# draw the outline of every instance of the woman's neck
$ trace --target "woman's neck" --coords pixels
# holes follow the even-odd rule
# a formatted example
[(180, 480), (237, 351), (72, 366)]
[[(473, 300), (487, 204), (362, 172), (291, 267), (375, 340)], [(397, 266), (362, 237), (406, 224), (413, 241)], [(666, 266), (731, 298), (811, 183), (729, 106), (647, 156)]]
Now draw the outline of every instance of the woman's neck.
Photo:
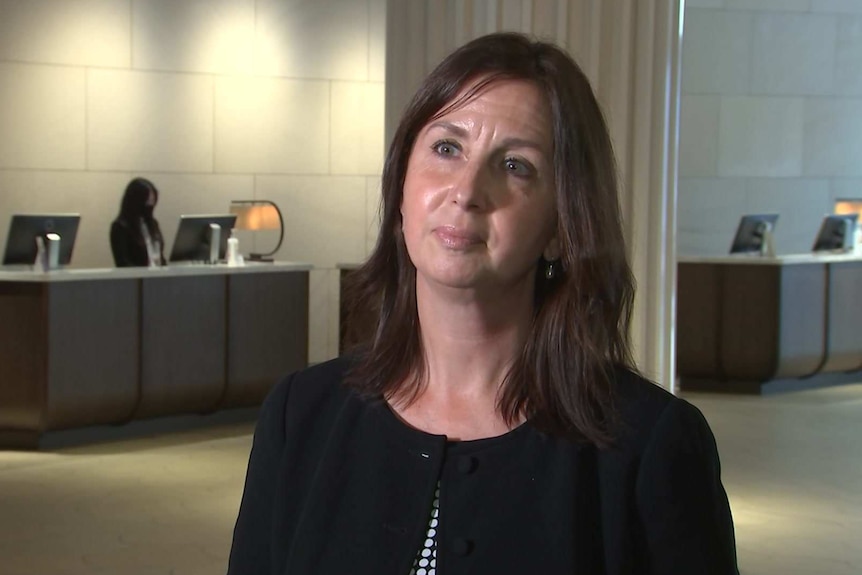
[(396, 411), (409, 423), (428, 432), (444, 434), (457, 439), (473, 439), (499, 435), (511, 429), (496, 408), (501, 386), (513, 364), (520, 355), (532, 321), (532, 289), (516, 294), (488, 294), (439, 291), (418, 281), (417, 286), (417, 305), (425, 363), (424, 385), (415, 401), (408, 406), (395, 404)]

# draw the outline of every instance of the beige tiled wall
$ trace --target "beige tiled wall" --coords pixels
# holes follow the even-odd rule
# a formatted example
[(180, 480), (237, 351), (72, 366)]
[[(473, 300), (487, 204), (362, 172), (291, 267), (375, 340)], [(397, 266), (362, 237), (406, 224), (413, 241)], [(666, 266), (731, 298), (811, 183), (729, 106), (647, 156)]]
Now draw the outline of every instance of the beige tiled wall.
[(720, 96), (691, 94), (682, 100), (680, 111), (680, 123), (684, 128), (681, 134), (679, 157), (679, 177), (683, 178), (692, 177), (717, 177), (718, 148), (719, 144), (718, 134), (721, 104)]
[(178, 2), (174, 0), (134, 0), (132, 4), (133, 64), (136, 69), (213, 74), (250, 74), (254, 67), (255, 23), (255, 0), (199, 0)]
[[(810, 101), (806, 104), (804, 121), (805, 139), (804, 170), (807, 175), (828, 176), (862, 176), (862, 98), (825, 98)], [(862, 197), (861, 189), (854, 197)]]
[(838, 24), (836, 41), (834, 83), (836, 92), (840, 94), (858, 96), (862, 95), (862, 2), (857, 2), (859, 15), (847, 15), (841, 18)]
[(85, 109), (86, 77), (83, 69), (49, 65), (44, 66), (0, 63), (0, 168), (49, 169), (79, 170), (85, 168)]
[(370, 33), (372, 29), (382, 32), (381, 23), (370, 26), (370, 18), (372, 14), (379, 18), (384, 15), (379, 8), (369, 9), (369, 2), (352, 0), (330, 0), (320, 1), (298, 0), (257, 0), (257, 24), (256, 65), (260, 73), (279, 76), (364, 81), (369, 81)]
[(804, 12), (809, 11), (812, 0), (724, 0), (722, 6), (727, 9), (738, 10), (773, 11)]
[(92, 69), (87, 73), (87, 168), (99, 170), (190, 172), (213, 172), (213, 78), (209, 76), (137, 71)]
[(811, 11), (816, 12), (834, 13), (847, 14), (858, 13), (862, 14), (862, 4), (857, 0), (811, 0)]
[(328, 174), (330, 141), (330, 82), (317, 80), (300, 80), (277, 78), (261, 78), (228, 77), (215, 79), (215, 170), (220, 173), (249, 173)]
[(778, 253), (795, 253), (809, 251), (823, 215), (831, 211), (835, 198), (862, 196), (862, 3), (857, 0), (687, 0), (684, 27), (678, 209), (678, 250), (680, 254), (725, 254), (741, 214), (772, 211), (781, 214), (775, 233)]
[(337, 174), (354, 174), (358, 173), (373, 174), (382, 172), (383, 156), (380, 152), (384, 145), (383, 133), (377, 128), (383, 124), (384, 116), (384, 85), (379, 83), (331, 82), (331, 131), (330, 164), (331, 172)]
[(718, 176), (723, 177), (801, 177), (804, 102), (801, 98), (783, 97), (764, 97), (733, 96), (722, 98), (719, 112)]
[(43, 64), (54, 64), (124, 68), (131, 64), (130, 40), (131, 36), (130, 19), (131, 0), (33, 0), (25, 1), (3, 0), (0, 4), (0, 61), (16, 61)]
[(835, 59), (835, 46), (838, 18), (834, 15), (803, 13), (759, 13), (754, 18), (751, 72), (751, 90), (753, 94), (776, 95), (827, 95), (834, 92), (833, 79)]
[(685, 15), (683, 48), (682, 52), (683, 70), (681, 81), (684, 94), (744, 94), (750, 91), (750, 66), (753, 37), (753, 14), (739, 11), (729, 12), (688, 8)]
[[(73, 261), (75, 267), (100, 267), (112, 265), (107, 235), (126, 183), (136, 174), (151, 178), (162, 193), (156, 211), (170, 248), (179, 214), (225, 212), (231, 199), (273, 199), (284, 212), (287, 229), (278, 258), (312, 263), (310, 361), (322, 361), (337, 353), (338, 263), (361, 261), (374, 241), (379, 184), (383, 158), (385, 0), (54, 0), (0, 0), (0, 238), (5, 242), (9, 214), (17, 212), (80, 212), (82, 221)], [(276, 234), (240, 234), (241, 251), (266, 251), (275, 245)]]
[(382, 207), (381, 202), (381, 188), (382, 182), (380, 177), (366, 177), (366, 253), (370, 253), (375, 245), (380, 224)]

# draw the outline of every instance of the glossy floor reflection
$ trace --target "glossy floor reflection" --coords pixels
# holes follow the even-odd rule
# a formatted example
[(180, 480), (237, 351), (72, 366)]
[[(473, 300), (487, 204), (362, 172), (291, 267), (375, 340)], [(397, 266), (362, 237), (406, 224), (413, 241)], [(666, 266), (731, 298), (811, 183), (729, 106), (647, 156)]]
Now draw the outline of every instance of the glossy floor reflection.
[[(252, 424), (235, 425), (35, 453), (0, 451), (0, 573), (7, 575), (124, 575), (211, 574), (224, 572), (251, 439)], [(862, 527), (862, 384), (763, 397), (750, 397), (686, 394), (687, 398), (704, 411), (716, 434), (722, 457), (724, 478), (735, 517), (742, 575), (859, 575), (862, 571), (862, 547), (858, 543)]]
[(682, 394), (703, 410), (715, 433), (722, 459), (724, 483), (729, 493), (736, 526), (740, 570), (743, 575), (862, 575), (862, 458), (862, 384), (758, 397), (724, 396), (700, 394)]
[(253, 425), (245, 424), (92, 446), (62, 449), (49, 453), (0, 452), (0, 573), (7, 575), (154, 575), (183, 574), (196, 575), (224, 573), (233, 525), (241, 493)]

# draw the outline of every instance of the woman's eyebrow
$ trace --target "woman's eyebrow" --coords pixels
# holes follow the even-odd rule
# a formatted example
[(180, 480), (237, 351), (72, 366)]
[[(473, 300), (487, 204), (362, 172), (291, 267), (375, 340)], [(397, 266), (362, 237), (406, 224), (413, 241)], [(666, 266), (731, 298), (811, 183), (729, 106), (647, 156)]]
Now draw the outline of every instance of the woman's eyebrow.
[[(500, 147), (511, 148), (531, 148), (544, 153), (546, 152), (546, 147), (534, 140), (518, 137), (512, 137), (504, 139), (500, 143)], [(440, 129), (450, 133), (458, 137), (465, 138), (468, 136), (468, 129), (453, 123), (444, 121), (436, 121), (427, 126), (426, 131), (430, 131), (434, 129)]]
[(426, 131), (430, 131), (436, 128), (452, 133), (452, 134), (463, 138), (468, 135), (467, 129), (450, 122), (442, 121), (437, 121), (427, 126)]
[(500, 144), (501, 147), (506, 148), (531, 148), (543, 153), (545, 152), (545, 147), (536, 141), (523, 138), (513, 137), (504, 139)]

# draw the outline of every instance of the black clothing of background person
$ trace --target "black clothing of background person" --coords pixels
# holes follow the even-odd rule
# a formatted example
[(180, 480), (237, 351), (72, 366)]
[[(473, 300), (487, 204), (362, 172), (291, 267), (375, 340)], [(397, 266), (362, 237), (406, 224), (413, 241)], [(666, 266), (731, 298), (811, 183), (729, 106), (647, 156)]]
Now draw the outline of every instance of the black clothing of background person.
[(158, 191), (152, 182), (143, 178), (135, 178), (127, 186), (122, 201), (119, 216), (113, 221), (110, 232), (110, 240), (114, 263), (118, 267), (149, 266), (149, 257), (142, 227), (142, 222), (153, 241), (159, 244), (159, 265), (165, 265), (163, 237), (158, 222), (153, 216), (153, 211), (158, 199)]

